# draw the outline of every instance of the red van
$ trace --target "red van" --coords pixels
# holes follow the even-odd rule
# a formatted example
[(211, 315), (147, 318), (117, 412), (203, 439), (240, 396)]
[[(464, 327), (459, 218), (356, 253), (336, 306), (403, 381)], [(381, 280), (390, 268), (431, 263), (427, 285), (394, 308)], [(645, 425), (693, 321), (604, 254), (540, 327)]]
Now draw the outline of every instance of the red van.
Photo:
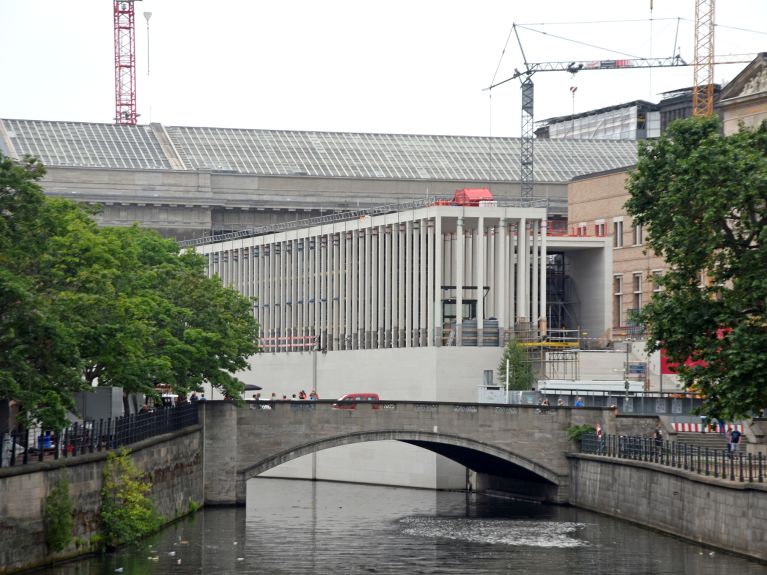
[(379, 409), (379, 403), (380, 399), (378, 394), (374, 393), (350, 393), (342, 396), (331, 406), (335, 409), (356, 409), (358, 403), (363, 403), (370, 402), (372, 409)]

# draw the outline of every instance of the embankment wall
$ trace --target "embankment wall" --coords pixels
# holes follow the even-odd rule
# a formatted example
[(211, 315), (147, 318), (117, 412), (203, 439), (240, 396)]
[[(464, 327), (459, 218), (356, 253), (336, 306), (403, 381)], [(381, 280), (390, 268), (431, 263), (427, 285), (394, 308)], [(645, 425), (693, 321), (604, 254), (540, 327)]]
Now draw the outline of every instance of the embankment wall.
[(767, 561), (767, 489), (767, 484), (729, 481), (645, 462), (633, 462), (629, 460), (611, 460), (583, 454), (570, 455), (570, 503), (575, 506), (606, 514), (690, 540), (761, 560)]
[[(102, 471), (109, 453), (105, 451), (71, 458), (40, 462), (0, 469), (0, 574), (4, 575), (88, 552), (91, 548), (91, 538), (99, 532), (99, 514)], [(203, 434), (201, 425), (194, 425), (179, 431), (158, 436), (132, 445), (130, 450), (133, 463), (152, 483), (151, 498), (159, 514), (168, 522), (188, 513), (193, 506), (203, 502)], [(60, 477), (66, 477), (75, 512), (74, 541), (60, 553), (50, 553), (46, 545), (44, 531), (44, 511), (46, 498)]]

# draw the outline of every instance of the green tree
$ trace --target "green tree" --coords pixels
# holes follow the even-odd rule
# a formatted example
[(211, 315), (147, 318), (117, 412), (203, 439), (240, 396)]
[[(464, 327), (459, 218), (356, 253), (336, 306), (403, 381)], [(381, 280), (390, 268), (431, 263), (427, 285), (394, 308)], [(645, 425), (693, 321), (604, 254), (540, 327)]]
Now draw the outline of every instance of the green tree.
[(685, 385), (701, 391), (706, 398), (701, 412), (716, 418), (732, 419), (757, 413), (767, 405), (767, 227), (767, 123), (755, 130), (741, 129), (738, 133), (725, 137), (720, 134), (718, 121), (714, 118), (684, 120), (673, 124), (662, 138), (640, 146), (638, 164), (629, 181), (630, 198), (626, 205), (627, 212), (649, 232), (649, 246), (669, 264), (670, 268), (661, 281), (663, 288), (642, 310), (641, 317), (648, 327), (651, 350), (665, 348), (671, 360), (680, 364), (680, 376)]
[(507, 370), (507, 361), (509, 366), (508, 387), (509, 390), (530, 390), (535, 384), (536, 378), (529, 360), (527, 352), (521, 343), (516, 340), (512, 339), (507, 344), (497, 371), (502, 384), (506, 386)]
[(26, 419), (35, 419), (50, 427), (61, 427), (65, 422), (66, 410), (73, 408), (72, 393), (83, 386), (76, 338), (70, 328), (58, 315), (56, 294), (45, 290), (41, 269), (42, 258), (61, 229), (38, 183), (45, 173), (42, 166), (32, 159), (16, 162), (0, 155), (0, 399), (21, 401)]
[(165, 384), (182, 394), (207, 382), (233, 398), (239, 396), (243, 386), (234, 373), (248, 368), (247, 357), (257, 352), (258, 325), (253, 316), (251, 301), (215, 278), (207, 278), (203, 256), (193, 253), (179, 253), (178, 244), (137, 226), (126, 228), (97, 227), (89, 210), (66, 200), (46, 198), (38, 182), (45, 172), (37, 161), (15, 162), (0, 155), (0, 399), (19, 400), (25, 416), (57, 429), (65, 424), (65, 412), (73, 408), (73, 392), (96, 384), (120, 386), (127, 392), (155, 393), (156, 384)]

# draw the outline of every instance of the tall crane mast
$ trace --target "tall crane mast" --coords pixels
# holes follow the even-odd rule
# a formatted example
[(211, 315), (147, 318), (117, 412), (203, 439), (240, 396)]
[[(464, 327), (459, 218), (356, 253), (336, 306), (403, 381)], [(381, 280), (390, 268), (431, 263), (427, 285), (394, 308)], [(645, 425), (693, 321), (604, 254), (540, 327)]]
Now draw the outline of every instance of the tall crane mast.
[(693, 116), (708, 116), (713, 114), (714, 101), (714, 20), (715, 0), (695, 0), (695, 36), (694, 61)]
[(113, 0), (114, 28), (115, 88), (115, 120), (117, 124), (135, 125), (137, 123), (136, 84), (135, 31), (134, 16), (134, 2), (139, 0)]

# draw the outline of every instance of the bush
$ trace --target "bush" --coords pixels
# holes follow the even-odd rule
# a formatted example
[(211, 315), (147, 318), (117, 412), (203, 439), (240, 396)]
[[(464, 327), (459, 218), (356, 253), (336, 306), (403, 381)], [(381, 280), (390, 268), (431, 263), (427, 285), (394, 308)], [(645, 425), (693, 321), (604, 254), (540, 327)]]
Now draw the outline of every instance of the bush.
[(576, 441), (580, 441), (583, 435), (596, 433), (595, 427), (591, 425), (585, 424), (583, 425), (573, 425), (567, 429), (567, 434), (570, 439)]
[(124, 449), (116, 453), (110, 453), (108, 461), (103, 470), (103, 485), (101, 493), (101, 517), (104, 535), (104, 542), (107, 547), (115, 547), (121, 544), (131, 543), (157, 530), (161, 525), (162, 521), (147, 495), (151, 487), (150, 483), (142, 478), (142, 474), (135, 467), (126, 450)]
[(69, 484), (67, 478), (62, 476), (54, 485), (45, 502), (44, 513), (44, 528), (46, 544), (51, 551), (57, 552), (66, 548), (72, 540), (72, 532), (74, 523), (73, 516), (73, 505), (69, 493)]

